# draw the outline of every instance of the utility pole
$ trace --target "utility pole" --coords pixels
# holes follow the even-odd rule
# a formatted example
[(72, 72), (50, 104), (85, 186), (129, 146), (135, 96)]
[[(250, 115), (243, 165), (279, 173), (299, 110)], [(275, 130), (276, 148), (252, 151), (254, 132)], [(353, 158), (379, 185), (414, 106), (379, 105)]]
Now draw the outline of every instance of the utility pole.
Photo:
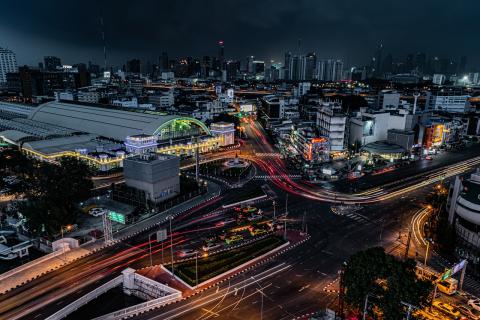
[(273, 222), (275, 222), (276, 218), (276, 207), (275, 209), (276, 205), (276, 203), (277, 202), (273, 201)]
[(412, 230), (410, 226), (409, 231), (407, 241), (405, 252), (404, 259), (407, 259), (409, 255), (410, 246), (411, 240), (411, 238)]
[(348, 263), (344, 262), (340, 271), (339, 272), (339, 278), (340, 276), (339, 285), (339, 311), (340, 319), (343, 320), (345, 319), (344, 310), (344, 302), (345, 286), (344, 275), (347, 264)]
[(465, 260), (465, 264), (463, 268), (462, 269), (462, 270), (460, 278), (459, 289), (462, 290), (463, 286), (464, 279), (465, 275), (468, 262), (469, 261)]
[(288, 215), (288, 192), (286, 195), (285, 211), (285, 216)]
[(195, 150), (195, 167), (196, 171), (195, 172), (195, 176), (197, 184), (199, 183), (199, 147), (197, 146)]
[(170, 215), (168, 218), (170, 223), (169, 222), (170, 228), (170, 233), (171, 251), (171, 263), (172, 277), (174, 277), (174, 268), (173, 251), (173, 241), (172, 226), (172, 222), (173, 216)]
[(369, 294), (367, 292), (366, 298), (365, 296), (365, 301), (364, 306), (363, 315), (362, 319), (365, 320), (366, 320), (367, 309), (368, 303)]
[(196, 251), (195, 260), (196, 276), (196, 286), (198, 286), (198, 251)]
[(151, 268), (153, 264), (152, 261), (152, 252), (151, 237), (152, 234), (150, 233), (148, 238), (149, 240), (149, 250), (150, 262), (150, 266)]

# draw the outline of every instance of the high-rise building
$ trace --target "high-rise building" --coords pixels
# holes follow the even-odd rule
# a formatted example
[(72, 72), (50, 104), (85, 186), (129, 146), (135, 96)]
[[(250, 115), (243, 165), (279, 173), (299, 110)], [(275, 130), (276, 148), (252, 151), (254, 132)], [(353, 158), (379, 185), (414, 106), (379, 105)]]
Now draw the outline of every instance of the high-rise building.
[(130, 73), (140, 74), (141, 72), (141, 63), (139, 59), (133, 59), (128, 61), (127, 62), (126, 67), (126, 71)]
[(161, 56), (159, 58), (159, 63), (160, 71), (165, 71), (169, 69), (169, 60), (167, 52), (162, 52)]
[(61, 62), (60, 58), (53, 56), (45, 56), (44, 59), (44, 67), (46, 71), (56, 71), (57, 69), (57, 67), (61, 66)]
[(248, 56), (246, 60), (246, 72), (249, 74), (253, 74), (254, 72), (254, 67), (253, 65), (255, 58), (252, 54), (252, 56)]
[(301, 58), (300, 79), (298, 80), (312, 80), (314, 77), (314, 71), (316, 64), (316, 54), (312, 52), (313, 53), (308, 53), (306, 56), (302, 56)]
[(289, 80), (290, 80), (289, 76), (290, 72), (290, 61), (292, 56), (291, 52), (286, 52), (284, 58), (284, 69), (285, 73), (284, 75), (284, 79)]
[(323, 81), (338, 81), (342, 79), (343, 65), (343, 61), (334, 59), (327, 59), (325, 60), (321, 60), (317, 62), (315, 72), (315, 79)]
[(460, 62), (458, 66), (458, 73), (461, 74), (465, 73), (466, 72), (467, 58), (466, 56), (463, 56), (460, 58)]
[(0, 87), (6, 85), (7, 81), (6, 77), (7, 73), (17, 72), (17, 65), (16, 56), (14, 52), (8, 49), (2, 48), (0, 46)]
[(378, 48), (377, 48), (371, 61), (371, 67), (374, 75), (380, 75), (382, 72), (381, 68), (382, 66), (382, 60), (383, 44), (380, 44)]
[(223, 40), (219, 40), (218, 43), (218, 58), (221, 64), (223, 64), (225, 58), (224, 53), (224, 42)]

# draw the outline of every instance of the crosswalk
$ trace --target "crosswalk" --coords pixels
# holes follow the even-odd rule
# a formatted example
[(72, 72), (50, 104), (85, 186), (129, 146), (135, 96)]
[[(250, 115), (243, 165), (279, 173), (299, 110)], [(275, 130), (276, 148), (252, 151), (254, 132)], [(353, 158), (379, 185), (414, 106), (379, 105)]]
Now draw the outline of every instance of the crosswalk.
[(349, 214), (345, 214), (344, 216), (355, 221), (360, 224), (368, 224), (372, 222), (366, 217), (357, 213), (347, 213)]
[(331, 212), (339, 216), (345, 217), (350, 219), (353, 220), (359, 224), (366, 224), (373, 223), (370, 219), (359, 213), (358, 212), (364, 207), (357, 205), (341, 205), (337, 206), (331, 206)]
[(255, 153), (255, 156), (258, 157), (282, 157), (282, 154), (278, 153)]
[(303, 177), (300, 175), (258, 175), (254, 176), (254, 179), (259, 180), (280, 179), (285, 178), (296, 179), (300, 179)]

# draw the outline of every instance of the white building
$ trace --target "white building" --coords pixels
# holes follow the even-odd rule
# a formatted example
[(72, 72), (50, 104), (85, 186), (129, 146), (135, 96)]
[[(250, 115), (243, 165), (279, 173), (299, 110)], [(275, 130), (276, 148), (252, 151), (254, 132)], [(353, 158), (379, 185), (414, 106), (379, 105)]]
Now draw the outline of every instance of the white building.
[(377, 106), (381, 109), (397, 109), (400, 103), (400, 93), (397, 92), (392, 90), (382, 90), (381, 92), (380, 90), (377, 100)]
[(464, 113), (470, 111), (470, 104), (468, 100), (470, 97), (469, 95), (463, 94), (447, 91), (443, 92), (439, 91), (439, 92), (429, 95), (428, 106), (430, 110), (451, 112), (452, 113)]
[(112, 102), (113, 105), (125, 108), (135, 108), (153, 110), (155, 109), (152, 104), (140, 104), (139, 105), (138, 100), (135, 96), (130, 99), (114, 100)]
[(162, 72), (161, 75), (161, 79), (165, 81), (173, 80), (174, 78), (174, 72)]
[(432, 80), (433, 84), (439, 85), (443, 85), (444, 84), (446, 80), (446, 76), (443, 74), (434, 74)]
[(480, 263), (480, 256), (479, 254), (480, 242), (480, 173), (478, 170), (467, 179), (457, 176), (454, 184), (449, 193), (449, 197), (447, 203), (447, 209), (449, 213), (448, 221), (454, 228), (456, 235), (456, 255), (469, 261), (469, 265), (473, 264), (472, 270), (478, 274), (478, 267)]
[(235, 127), (233, 123), (222, 122), (218, 122), (216, 123), (212, 123), (210, 126), (210, 131), (212, 135), (220, 137), (221, 139), (219, 146), (223, 146), (221, 147), (228, 146), (234, 144)]
[(90, 90), (86, 91), (79, 91), (77, 95), (78, 100), (79, 102), (94, 103), (98, 103), (102, 95), (97, 91), (93, 90)]
[(173, 90), (168, 91), (170, 92), (164, 94), (154, 95), (148, 97), (149, 102), (162, 108), (168, 108), (172, 106), (174, 106), (175, 102), (174, 93), (173, 95)]
[(325, 104), (317, 113), (317, 125), (320, 132), (320, 136), (328, 138), (330, 152), (340, 152), (344, 151), (345, 147), (345, 134), (347, 117), (342, 111), (340, 106), (333, 103)]
[(409, 130), (413, 127), (411, 123), (413, 120), (412, 116), (405, 112), (377, 111), (379, 112), (365, 112), (361, 113), (356, 117), (350, 119), (349, 143), (352, 145), (359, 143), (363, 146), (367, 144), (382, 141), (386, 141), (388, 137), (388, 131), (393, 129), (400, 130)]
[(7, 73), (10, 73), (17, 72), (18, 68), (17, 67), (17, 63), (16, 56), (14, 52), (8, 49), (2, 48), (0, 46), (0, 87), (4, 86), (5, 85), (7, 81), (6, 76)]

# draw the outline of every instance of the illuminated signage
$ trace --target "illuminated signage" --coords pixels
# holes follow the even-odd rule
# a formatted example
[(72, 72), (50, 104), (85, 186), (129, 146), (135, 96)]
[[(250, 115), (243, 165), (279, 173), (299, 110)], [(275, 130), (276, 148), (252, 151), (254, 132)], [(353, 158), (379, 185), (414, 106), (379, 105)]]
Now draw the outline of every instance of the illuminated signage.
[(127, 223), (126, 222), (125, 215), (120, 213), (118, 213), (114, 211), (109, 211), (108, 215), (110, 220), (116, 222), (123, 224)]

